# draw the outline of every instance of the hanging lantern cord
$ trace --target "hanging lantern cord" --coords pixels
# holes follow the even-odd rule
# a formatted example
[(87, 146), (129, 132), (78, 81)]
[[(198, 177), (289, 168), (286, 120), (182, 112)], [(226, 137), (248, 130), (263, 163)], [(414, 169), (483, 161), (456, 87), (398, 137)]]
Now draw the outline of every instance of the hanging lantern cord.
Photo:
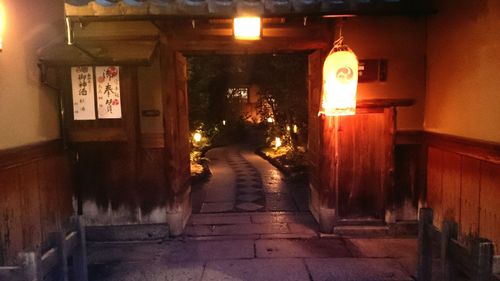
[(334, 45), (330, 52), (330, 54), (334, 52), (343, 51), (350, 51), (350, 48), (342, 42), (345, 40), (342, 34), (342, 30), (343, 22), (340, 22), (339, 25), (339, 38), (334, 41)]

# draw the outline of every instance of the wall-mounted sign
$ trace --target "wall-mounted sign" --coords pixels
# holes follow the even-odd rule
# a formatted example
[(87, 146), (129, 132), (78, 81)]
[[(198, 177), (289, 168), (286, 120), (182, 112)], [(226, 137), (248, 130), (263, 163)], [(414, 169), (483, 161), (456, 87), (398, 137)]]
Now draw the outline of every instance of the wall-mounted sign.
[(90, 66), (80, 66), (78, 67), (71, 67), (72, 92), (73, 102), (73, 108), (74, 120), (96, 120), (95, 112), (94, 85), (93, 68)]
[(101, 66), (95, 67), (96, 79), (98, 117), (98, 118), (103, 119), (116, 119), (122, 117), (121, 108), (120, 89), (119, 66)]
[(358, 76), (358, 82), (361, 83), (374, 82), (378, 81), (383, 82), (387, 80), (387, 60), (379, 59), (362, 59), (359, 61)]

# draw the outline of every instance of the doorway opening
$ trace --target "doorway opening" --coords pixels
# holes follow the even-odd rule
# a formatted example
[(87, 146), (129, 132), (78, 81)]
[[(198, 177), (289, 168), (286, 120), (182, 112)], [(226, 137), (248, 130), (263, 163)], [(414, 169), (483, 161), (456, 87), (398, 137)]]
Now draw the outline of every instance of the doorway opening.
[[(191, 169), (194, 174), (203, 174), (208, 167), (213, 175), (207, 182), (193, 182), (193, 213), (222, 212), (270, 211), (307, 211), (307, 179), (305, 157), (307, 144), (308, 100), (307, 74), (308, 70), (308, 54), (304, 52), (293, 53), (238, 55), (197, 55), (187, 56), (189, 119), (191, 138)], [(291, 184), (297, 189), (301, 183), (301, 190), (290, 190)], [(272, 162), (274, 166), (264, 160), (261, 156)]]

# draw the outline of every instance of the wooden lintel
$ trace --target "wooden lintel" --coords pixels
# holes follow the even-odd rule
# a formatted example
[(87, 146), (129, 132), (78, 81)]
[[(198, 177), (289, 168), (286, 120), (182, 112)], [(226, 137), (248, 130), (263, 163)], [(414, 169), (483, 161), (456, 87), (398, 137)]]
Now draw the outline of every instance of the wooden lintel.
[(358, 100), (357, 103), (357, 108), (380, 108), (393, 107), (410, 106), (415, 104), (415, 100), (413, 99), (367, 99), (363, 100)]

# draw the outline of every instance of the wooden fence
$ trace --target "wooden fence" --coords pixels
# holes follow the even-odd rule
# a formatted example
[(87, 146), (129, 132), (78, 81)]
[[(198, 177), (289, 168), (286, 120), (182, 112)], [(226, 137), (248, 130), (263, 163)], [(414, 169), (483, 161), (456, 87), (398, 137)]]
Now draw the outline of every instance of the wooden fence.
[[(0, 267), (0, 280), (19, 281), (43, 281), (45, 276), (53, 273), (57, 281), (68, 281), (71, 273), (72, 280), (79, 281), (88, 281), (87, 264), (87, 257), (85, 239), (85, 230), (82, 216), (74, 219), (67, 231), (52, 232), (50, 236), (50, 248), (45, 251), (22, 252), (18, 254), (18, 262), (17, 266), (8, 266)], [(69, 272), (68, 259), (72, 257), (72, 273)]]
[(465, 274), (472, 281), (485, 281), (489, 280), (493, 274), (492, 269), (494, 250), (493, 243), (487, 239), (479, 238), (476, 242), (471, 251), (464, 248), (457, 240), (458, 232), (458, 223), (447, 220), (444, 221), (440, 233), (433, 224), (433, 213), (432, 209), (426, 208), (420, 209), (419, 220), (418, 253), (417, 276), (418, 281), (432, 281), (433, 241), (440, 241), (440, 253), (443, 278), (442, 281), (454, 281), (459, 273)]

